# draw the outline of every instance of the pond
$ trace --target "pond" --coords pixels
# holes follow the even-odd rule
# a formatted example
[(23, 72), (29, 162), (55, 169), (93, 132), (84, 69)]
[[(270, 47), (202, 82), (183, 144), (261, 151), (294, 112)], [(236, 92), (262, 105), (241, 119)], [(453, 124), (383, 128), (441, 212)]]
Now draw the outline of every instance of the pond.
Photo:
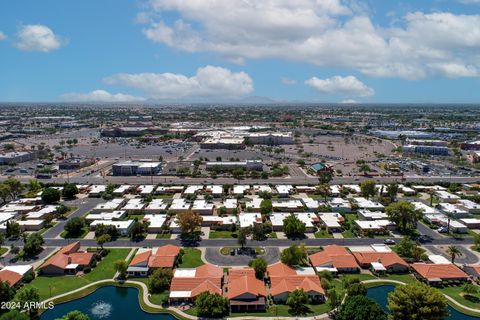
[(144, 312), (140, 307), (138, 300), (138, 289), (112, 286), (105, 286), (82, 298), (56, 305), (52, 310), (48, 310), (42, 314), (40, 320), (53, 320), (61, 317), (71, 311), (78, 310), (88, 315), (91, 320), (135, 319), (136, 320), (176, 320), (175, 317), (169, 314), (152, 314)]
[[(394, 290), (396, 286), (388, 285), (384, 285), (376, 287), (369, 288), (367, 292), (367, 297), (368, 297), (376, 301), (384, 310), (388, 312), (387, 304), (387, 300), (388, 294)], [(447, 319), (450, 320), (479, 320), (480, 317), (471, 316), (461, 313), (449, 306), (448, 308), (450, 315)]]

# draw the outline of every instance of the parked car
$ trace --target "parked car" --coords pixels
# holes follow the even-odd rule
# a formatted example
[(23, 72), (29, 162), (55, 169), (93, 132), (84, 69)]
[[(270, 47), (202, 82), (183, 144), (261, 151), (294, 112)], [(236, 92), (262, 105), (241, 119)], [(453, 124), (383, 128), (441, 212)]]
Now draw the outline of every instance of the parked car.
[(385, 239), (384, 242), (384, 244), (389, 245), (395, 245), (396, 243), (394, 239)]

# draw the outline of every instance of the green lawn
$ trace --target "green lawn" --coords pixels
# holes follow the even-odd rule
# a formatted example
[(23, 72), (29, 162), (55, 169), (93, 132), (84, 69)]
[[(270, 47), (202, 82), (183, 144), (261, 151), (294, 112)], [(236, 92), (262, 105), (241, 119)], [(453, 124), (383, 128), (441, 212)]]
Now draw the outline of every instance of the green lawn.
[(78, 207), (74, 206), (67, 206), (67, 212), (63, 215), (66, 217), (67, 217), (72, 213), (78, 209)]
[(269, 238), (272, 239), (277, 239), (277, 235), (276, 232), (272, 232), (269, 234)]
[(238, 237), (238, 233), (237, 232), (225, 231), (220, 231), (210, 230), (209, 237), (209, 239), (227, 239), (236, 238)]
[(418, 280), (411, 274), (386, 274), (388, 275), (381, 276), (380, 279), (384, 279), (400, 281), (406, 283), (410, 283), (415, 282)]
[[(438, 289), (441, 291), (441, 292), (451, 297), (457, 301), (458, 302), (468, 307), (475, 308), (479, 309), (479, 303), (475, 302), (465, 299), (462, 293), (463, 285), (458, 285), (460, 286), (450, 286)], [(480, 299), (480, 293), (476, 293), (471, 295), (475, 297), (475, 298)]]
[(357, 219), (357, 214), (353, 213), (354, 214), (350, 213), (344, 215), (345, 221), (345, 225), (347, 225), (350, 227), (342, 232), (343, 237), (346, 238), (354, 238), (356, 237), (353, 231), (354, 231), (355, 222), (353, 221)]
[(180, 263), (178, 267), (181, 268), (194, 268), (203, 265), (204, 263), (201, 259), (201, 251), (197, 249), (193, 248), (183, 248), (184, 252), (184, 254), (182, 258), (182, 263)]
[(77, 289), (95, 281), (112, 278), (115, 275), (114, 262), (118, 260), (125, 259), (130, 251), (130, 249), (121, 248), (123, 249), (110, 249), (109, 253), (90, 273), (76, 276), (53, 276), (49, 277), (45, 276), (39, 276), (26, 286), (30, 286), (38, 288), (41, 300)]
[(171, 238), (171, 234), (169, 233), (159, 233), (156, 235), (156, 239), (169, 239)]
[(8, 251), (8, 247), (0, 247), (0, 256), (4, 254)]
[(321, 229), (321, 230), (318, 231), (314, 233), (315, 237), (316, 238), (333, 238), (333, 235), (326, 230)]

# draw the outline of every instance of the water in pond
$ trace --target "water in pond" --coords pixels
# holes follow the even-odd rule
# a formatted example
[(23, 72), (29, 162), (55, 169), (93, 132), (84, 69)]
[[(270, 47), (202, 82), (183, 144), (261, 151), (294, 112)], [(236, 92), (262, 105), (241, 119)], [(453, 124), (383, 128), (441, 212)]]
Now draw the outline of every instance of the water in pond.
[(42, 314), (40, 320), (53, 320), (61, 317), (71, 311), (78, 310), (88, 315), (91, 320), (119, 320), (124, 319), (147, 320), (176, 320), (176, 318), (169, 314), (150, 314), (141, 310), (138, 300), (138, 289), (132, 288), (123, 288), (112, 286), (107, 286), (99, 289), (86, 297), (61, 304), (55, 305), (54, 309), (48, 310)]
[[(385, 285), (376, 287), (369, 288), (367, 292), (367, 297), (368, 297), (376, 301), (384, 310), (388, 312), (387, 305), (387, 297), (389, 293), (393, 291), (396, 287), (389, 285)], [(448, 308), (450, 315), (447, 319), (450, 320), (479, 320), (480, 317), (469, 316), (458, 311), (449, 306)]]

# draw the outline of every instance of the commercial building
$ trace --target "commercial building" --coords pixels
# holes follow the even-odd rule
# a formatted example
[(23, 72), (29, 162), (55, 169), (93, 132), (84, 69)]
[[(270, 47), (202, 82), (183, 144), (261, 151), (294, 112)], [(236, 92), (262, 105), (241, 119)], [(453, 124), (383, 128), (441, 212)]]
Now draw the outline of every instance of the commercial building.
[(157, 175), (161, 170), (161, 162), (142, 162), (127, 161), (123, 162), (112, 164), (112, 175), (117, 176), (123, 176), (144, 175), (142, 176)]
[(205, 149), (226, 149), (231, 150), (244, 149), (245, 147), (244, 139), (242, 138), (235, 138), (231, 137), (225, 138), (227, 137), (223, 137), (221, 138), (208, 138), (200, 142), (200, 148)]
[(10, 152), (6, 153), (0, 154), (0, 165), (16, 164), (21, 163), (32, 160), (36, 158), (36, 152)]
[(424, 154), (433, 155), (444, 156), (448, 156), (449, 152), (449, 151), (448, 147), (443, 146), (425, 145), (406, 145), (402, 147), (402, 148), (405, 153), (411, 153)]
[(228, 171), (228, 170), (232, 170), (236, 168), (241, 168), (245, 170), (252, 171), (263, 171), (263, 164), (262, 160), (246, 160), (244, 161), (214, 161), (206, 162), (206, 169), (209, 170), (216, 170), (216, 169)]
[(246, 136), (249, 144), (258, 145), (284, 145), (293, 144), (294, 140), (291, 132), (286, 133), (252, 133)]

